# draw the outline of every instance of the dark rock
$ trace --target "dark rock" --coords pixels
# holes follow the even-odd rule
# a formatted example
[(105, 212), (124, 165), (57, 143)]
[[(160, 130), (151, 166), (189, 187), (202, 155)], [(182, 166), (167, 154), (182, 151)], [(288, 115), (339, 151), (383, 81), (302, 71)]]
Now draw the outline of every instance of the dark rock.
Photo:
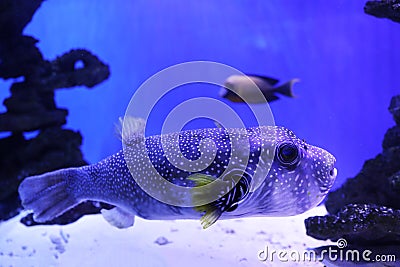
[(0, 201), (17, 192), (18, 186), (23, 177), (42, 173), (62, 168), (77, 166), (82, 166), (87, 164), (83, 159), (80, 147), (82, 140), (80, 133), (69, 130), (65, 130), (60, 128), (48, 128), (39, 133), (37, 137), (27, 141), (21, 134), (14, 134), (9, 137), (0, 139), (0, 151), (8, 151), (8, 153), (0, 153), (0, 166), (4, 166), (0, 170)]
[(28, 1), (22, 0), (2, 0), (0, 4), (0, 36), (6, 37), (18, 35), (22, 35), (22, 31), (25, 27), (31, 20), (33, 15), (40, 6), (44, 0), (32, 0)]
[[(66, 123), (67, 110), (61, 109), (57, 109), (54, 100), (54, 90), (60, 88), (68, 88), (76, 86), (85, 86), (90, 88), (103, 81), (109, 77), (109, 67), (88, 51), (81, 49), (77, 49), (69, 52), (51, 62), (44, 61), (40, 58), (41, 63), (36, 62), (32, 65), (37, 71), (27, 70), (30, 76), (22, 82), (14, 83), (11, 88), (12, 95), (3, 102), (7, 108), (8, 112), (0, 114), (0, 131), (10, 131), (15, 132), (35, 130), (53, 126), (60, 126)], [(15, 69), (17, 66), (11, 66), (6, 64), (6, 69)], [(20, 73), (14, 73), (14, 75), (20, 75), (24, 74), (25, 70), (20, 69)], [(76, 62), (82, 62), (82, 67), (76, 68)], [(28, 66), (26, 63), (16, 62), (17, 65), (21, 65)], [(12, 75), (9, 73), (3, 76)]]
[(340, 237), (346, 239), (348, 243), (365, 244), (392, 244), (396, 243), (400, 244), (400, 210), (396, 210), (382, 206), (371, 204), (349, 204), (342, 209), (337, 215), (318, 216), (306, 219), (305, 223), (308, 235), (318, 239), (324, 240), (329, 239), (336, 242)]
[(389, 129), (388, 130), (385, 135), (384, 138), (382, 146), (384, 150), (394, 147), (400, 146), (400, 126), (395, 126)]
[(27, 145), (28, 141), (26, 141), (22, 134), (16, 134), (10, 136), (6, 138), (0, 139), (0, 151), (6, 151), (9, 153), (0, 153), (0, 166), (3, 166), (0, 169), (0, 206), (3, 200), (8, 203), (10, 202), (7, 198), (17, 192), (17, 188), (19, 183), (17, 176), (23, 163), (20, 160), (17, 151), (23, 151), (24, 147)]
[(33, 16), (36, 11), (40, 6), (43, 0), (32, 0), (28, 1), (22, 0), (2, 0), (0, 3), (0, 38), (3, 38), (11, 36), (21, 35), (24, 28), (31, 20)]
[(2, 217), (2, 220), (6, 220), (15, 216), (19, 213), (22, 209), (19, 203), (19, 196), (17, 192), (13, 192), (13, 193), (5, 198), (4, 197), (0, 203), (0, 213)]
[[(40, 113), (49, 110), (53, 110), (57, 108), (54, 102), (54, 93), (52, 92), (47, 93), (47, 94), (39, 92), (34, 88), (26, 86), (25, 90), (17, 90), (13, 93), (11, 97), (5, 99), (3, 103), (6, 107), (9, 113), (14, 114)], [(14, 83), (12, 86), (11, 91), (16, 87), (22, 86), (23, 83)]]
[[(354, 179), (349, 179), (343, 184), (341, 188), (328, 194), (325, 204), (329, 213), (335, 214), (343, 207), (348, 204), (354, 203), (365, 204), (371, 203), (384, 206), (400, 209), (400, 194), (391, 189), (393, 188), (393, 179), (388, 179), (400, 171), (400, 132), (399, 125), (391, 128), (386, 132), (383, 144), (383, 152), (372, 159), (365, 162), (363, 167), (359, 174)], [(400, 109), (400, 96), (396, 96), (392, 98), (389, 109), (393, 114)]]
[(366, 161), (361, 171), (355, 178), (349, 179), (338, 189), (329, 193), (325, 203), (327, 209), (330, 214), (335, 214), (343, 207), (348, 204), (355, 203), (363, 204), (372, 203), (393, 208), (400, 209), (400, 194), (387, 189), (391, 188), (391, 183), (387, 178), (391, 176), (399, 170), (400, 170), (400, 147), (398, 148), (388, 150), (386, 154), (380, 154), (374, 159)]
[(27, 162), (30, 164), (25, 164), (25, 172), (29, 172), (31, 174), (34, 169), (37, 173), (42, 173), (68, 167), (81, 166), (88, 164), (83, 160), (83, 156), (80, 147), (82, 143), (82, 138), (81, 133), (55, 127), (53, 128), (48, 128), (39, 133), (37, 137), (30, 140), (23, 151), (19, 156), (20, 160), (23, 162)]
[(398, 172), (397, 172), (391, 176), (390, 176), (388, 180), (392, 190), (395, 192), (400, 193), (400, 171)]
[[(47, 77), (42, 77), (39, 82), (40, 82), (42, 90), (53, 90), (59, 88), (66, 88), (78, 86), (85, 86), (90, 88), (100, 83), (108, 78), (110, 74), (109, 67), (88, 51), (83, 49), (77, 49), (66, 53), (52, 62), (52, 67), (56, 75), (51, 75)], [(82, 63), (82, 67), (78, 67), (77, 63)]]
[[(342, 187), (328, 194), (325, 204), (327, 210), (330, 215), (319, 217), (308, 218), (306, 222), (307, 234), (318, 239), (327, 239), (336, 240), (339, 238), (344, 238), (350, 242), (361, 245), (372, 244), (400, 243), (400, 130), (399, 125), (389, 129), (385, 135), (384, 140), (382, 145), (383, 151), (373, 159), (367, 160), (359, 174), (354, 178), (346, 180)], [(398, 124), (398, 114), (400, 107), (400, 96), (396, 96), (392, 98), (389, 110), (393, 115)]]
[(395, 121), (398, 126), (400, 126), (400, 95), (399, 95), (392, 98), (391, 101), (389, 108), (390, 113), (392, 114)]
[[(38, 40), (32, 37), (22, 35), (24, 27), (30, 22), (34, 13), (44, 0), (5, 0), (0, 2), (0, 77), (6, 79), (19, 77), (21, 81), (13, 83), (10, 88), (11, 96), (3, 101), (8, 111), (0, 115), (0, 131), (12, 133), (8, 137), (0, 139), (0, 221), (7, 219), (17, 214), (21, 208), (17, 190), (20, 183), (25, 177), (43, 173), (63, 168), (87, 165), (80, 149), (82, 141), (81, 133), (60, 128), (66, 123), (68, 111), (57, 107), (54, 98), (54, 90), (61, 88), (70, 88), (76, 86), (85, 86), (91, 88), (109, 77), (110, 73), (109, 67), (88, 51), (83, 49), (72, 50), (66, 53), (52, 61), (45, 60), (37, 45)], [(95, 202), (84, 202), (51, 223), (58, 223), (63, 224), (74, 221), (84, 214), (98, 213), (103, 204)], [(38, 131), (37, 137), (27, 140), (24, 136), (24, 132)], [(36, 224), (31, 221), (27, 216), (23, 221), (31, 225)]]
[(55, 126), (60, 126), (66, 123), (66, 116), (68, 115), (68, 111), (65, 109), (54, 109), (56, 110), (34, 113), (20, 114), (4, 113), (0, 114), (0, 131), (21, 132), (26, 132), (41, 129), (48, 127)]
[(14, 37), (10, 39), (0, 41), (0, 77), (7, 79), (10, 78), (15, 78), (23, 76), (34, 76), (39, 74), (41, 70), (40, 64), (44, 64), (41, 52), (39, 50), (36, 46), (37, 41), (35, 38), (28, 36), (20, 36), (18, 37)]
[(364, 12), (379, 18), (386, 18), (391, 19), (391, 20), (396, 22), (400, 22), (400, 1), (398, 0), (381, 0), (377, 1), (368, 1), (364, 7)]

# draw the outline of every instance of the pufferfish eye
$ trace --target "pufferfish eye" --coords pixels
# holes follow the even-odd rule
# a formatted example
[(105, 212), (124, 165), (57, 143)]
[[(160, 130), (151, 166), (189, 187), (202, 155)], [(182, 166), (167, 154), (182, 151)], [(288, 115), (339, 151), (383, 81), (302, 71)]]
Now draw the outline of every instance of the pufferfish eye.
[(297, 166), (300, 160), (300, 152), (297, 146), (292, 142), (283, 142), (277, 146), (276, 156), (281, 164), (286, 167), (290, 167)]

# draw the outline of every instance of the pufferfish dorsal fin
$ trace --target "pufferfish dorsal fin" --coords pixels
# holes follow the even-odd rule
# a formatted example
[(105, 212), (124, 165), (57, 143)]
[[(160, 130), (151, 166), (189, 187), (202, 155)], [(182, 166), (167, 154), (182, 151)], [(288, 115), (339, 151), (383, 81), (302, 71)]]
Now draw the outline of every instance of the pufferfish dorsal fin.
[(146, 123), (146, 122), (143, 118), (128, 116), (124, 116), (126, 117), (119, 117), (118, 121), (115, 125), (115, 132), (119, 139), (126, 145), (128, 145), (136, 142), (144, 138), (144, 134)]
[[(216, 222), (222, 214), (221, 208), (216, 206), (212, 204), (206, 204), (208, 205), (196, 206), (195, 209), (196, 211), (201, 212), (205, 212), (205, 214), (201, 217), (200, 221), (204, 230)], [(196, 173), (189, 176), (187, 180), (193, 181), (197, 187), (206, 185), (214, 181), (218, 182), (225, 183), (219, 179), (216, 181), (214, 176), (198, 173)], [(206, 191), (205, 194), (193, 194), (192, 197), (194, 203), (202, 200), (207, 195)]]
[(216, 127), (216, 128), (223, 129), (225, 128), (218, 122), (219, 121), (213, 120), (214, 124)]

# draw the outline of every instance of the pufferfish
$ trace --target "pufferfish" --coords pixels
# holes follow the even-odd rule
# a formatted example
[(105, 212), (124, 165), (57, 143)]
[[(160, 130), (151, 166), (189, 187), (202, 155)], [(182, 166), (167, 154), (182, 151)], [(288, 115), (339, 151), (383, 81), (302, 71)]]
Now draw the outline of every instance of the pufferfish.
[[(122, 138), (124, 149), (95, 164), (81, 167), (63, 169), (25, 178), (18, 189), (24, 209), (32, 210), (34, 220), (38, 222), (49, 221), (61, 215), (81, 202), (88, 200), (105, 202), (114, 205), (113, 209), (101, 211), (105, 219), (114, 226), (121, 228), (133, 227), (135, 215), (149, 220), (200, 219), (203, 228), (207, 228), (219, 219), (229, 219), (256, 216), (290, 216), (302, 213), (318, 205), (325, 197), (336, 178), (335, 158), (324, 149), (307, 144), (295, 136), (293, 132), (283, 127), (275, 126), (263, 126), (248, 128), (210, 128), (191, 130), (144, 137), (144, 121), (130, 117), (128, 125), (133, 125)], [(142, 188), (143, 184), (160, 193), (164, 189), (154, 177), (158, 176), (173, 184), (190, 190), (217, 181), (232, 185), (211, 202), (195, 206), (180, 206), (166, 203), (150, 195)], [(194, 172), (180, 168), (179, 162), (171, 162), (163, 145), (168, 145), (178, 139), (179, 151), (172, 150), (172, 154), (179, 152), (189, 162), (196, 162), (202, 155), (201, 143), (206, 139), (212, 141), (215, 146), (214, 156), (206, 167)], [(205, 196), (199, 193), (183, 194), (169, 190), (172, 199), (189, 198), (184, 200), (194, 203)], [(232, 177), (234, 172), (226, 172), (229, 165), (243, 170), (233, 184)], [(234, 143), (248, 144), (244, 146), (233, 146)], [(241, 158), (245, 153), (247, 157)], [(142, 183), (138, 184), (138, 178)]]

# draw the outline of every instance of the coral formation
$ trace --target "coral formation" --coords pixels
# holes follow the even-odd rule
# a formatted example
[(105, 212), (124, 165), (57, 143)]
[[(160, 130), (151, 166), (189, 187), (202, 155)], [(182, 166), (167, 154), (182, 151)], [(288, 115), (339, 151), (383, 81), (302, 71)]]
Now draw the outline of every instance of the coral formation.
[[(72, 50), (51, 61), (44, 59), (42, 54), (35, 44), (39, 41), (30, 36), (23, 35), (23, 29), (31, 20), (34, 13), (40, 6), (43, 0), (24, 1), (20, 0), (6, 0), (1, 2), (0, 7), (0, 77), (4, 79), (17, 78), (10, 88), (11, 96), (4, 100), (4, 104), (7, 109), (5, 113), (0, 114), (0, 132), (9, 132), (10, 136), (0, 139), (0, 220), (5, 220), (17, 214), (20, 207), (17, 189), (19, 184), (24, 177), (63, 168), (74, 166), (81, 166), (86, 164), (80, 149), (82, 138), (81, 133), (61, 128), (66, 122), (68, 111), (57, 107), (54, 98), (55, 89), (72, 87), (81, 85), (91, 88), (109, 77), (109, 67), (88, 51), (83, 49)], [(85, 202), (53, 222), (64, 223), (75, 220), (85, 213), (97, 213), (101, 207), (100, 203)], [(38, 134), (34, 138), (26, 139), (25, 133), (33, 131)], [(28, 217), (23, 220), (26, 224), (34, 224)]]
[(369, 245), (400, 243), (400, 210), (397, 210), (373, 204), (348, 204), (339, 212), (335, 215), (319, 216), (313, 217), (306, 220), (307, 234), (315, 238), (324, 240), (328, 238), (334, 241), (344, 237), (348, 243), (357, 244)]
[(359, 174), (354, 179), (348, 179), (342, 187), (335, 191), (329, 193), (325, 204), (330, 215), (319, 217), (308, 218), (305, 222), (307, 230), (307, 234), (318, 239), (327, 239), (336, 240), (339, 238), (344, 238), (350, 243), (359, 245), (376, 244), (400, 244), (400, 137), (400, 95), (392, 98), (389, 108), (397, 125), (386, 131), (382, 146), (384, 150), (373, 159), (367, 160)]
[(400, 22), (400, 1), (398, 0), (387, 0), (381, 1), (383, 0), (375, 1), (368, 1), (364, 7), (364, 12), (379, 18), (388, 18), (396, 22)]

